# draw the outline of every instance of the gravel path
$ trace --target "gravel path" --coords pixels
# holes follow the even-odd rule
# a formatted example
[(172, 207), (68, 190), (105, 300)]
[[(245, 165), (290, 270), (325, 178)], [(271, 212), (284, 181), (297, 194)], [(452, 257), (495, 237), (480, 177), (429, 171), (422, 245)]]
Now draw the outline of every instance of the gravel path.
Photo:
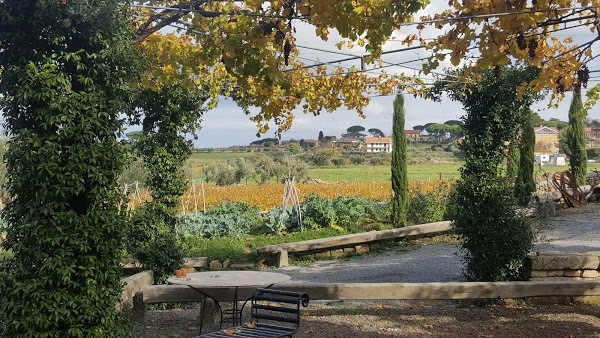
[[(290, 266), (277, 270), (292, 277), (289, 283), (347, 283), (370, 282), (440, 282), (465, 281), (461, 271), (463, 267), (458, 249), (455, 245), (436, 244), (422, 246), (407, 252), (389, 252), (370, 254), (347, 259), (319, 261), (307, 266)], [(594, 204), (578, 209), (568, 209), (560, 211), (541, 232), (539, 241), (534, 246), (533, 251), (546, 252), (579, 252), (600, 251), (600, 205)]]

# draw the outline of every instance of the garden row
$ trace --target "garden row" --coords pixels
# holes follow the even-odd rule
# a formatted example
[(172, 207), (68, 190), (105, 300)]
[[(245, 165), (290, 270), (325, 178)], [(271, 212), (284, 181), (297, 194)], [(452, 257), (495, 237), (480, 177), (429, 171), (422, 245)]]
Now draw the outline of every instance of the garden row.
[[(209, 208), (206, 212), (180, 214), (176, 231), (178, 240), (182, 246), (184, 255), (190, 257), (206, 257), (210, 260), (255, 261), (261, 258), (256, 253), (256, 248), (268, 245), (315, 239), (368, 231), (389, 229), (395, 227), (390, 222), (389, 204), (384, 201), (379, 202), (356, 196), (340, 196), (332, 198), (310, 194), (304, 198), (298, 207), (274, 207), (268, 211), (262, 211), (258, 206), (242, 201), (226, 201)], [(444, 220), (448, 187), (439, 191), (416, 190), (411, 194), (408, 218), (410, 224), (419, 224)], [(161, 255), (156, 253), (152, 255), (160, 259)]]

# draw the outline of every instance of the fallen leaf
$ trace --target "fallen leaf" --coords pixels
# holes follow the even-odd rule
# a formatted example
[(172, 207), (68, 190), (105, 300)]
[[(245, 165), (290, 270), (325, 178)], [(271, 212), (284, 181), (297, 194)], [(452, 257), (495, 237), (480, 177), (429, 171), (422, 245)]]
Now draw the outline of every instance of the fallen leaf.
[(242, 325), (248, 328), (253, 329), (257, 328), (256, 327), (256, 324), (252, 322), (247, 322)]
[(234, 335), (232, 336), (236, 335), (236, 334), (241, 332), (241, 330), (225, 329), (227, 330), (223, 330), (223, 333), (227, 335)]

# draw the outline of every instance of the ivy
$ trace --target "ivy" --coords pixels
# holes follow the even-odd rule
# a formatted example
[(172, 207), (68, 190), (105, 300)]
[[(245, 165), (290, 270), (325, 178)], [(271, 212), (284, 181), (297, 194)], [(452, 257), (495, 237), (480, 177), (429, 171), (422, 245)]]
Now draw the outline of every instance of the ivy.
[(462, 103), (467, 113), (462, 119), (463, 123), (464, 138), (460, 145), (465, 157), (465, 163), (461, 170), (461, 176), (450, 197), (448, 214), (453, 221), (453, 225), (460, 238), (460, 246), (464, 254), (467, 279), (474, 281), (496, 281), (517, 278), (521, 271), (523, 259), (531, 248), (533, 237), (530, 227), (526, 220), (517, 215), (513, 189), (503, 170), (503, 162), (506, 152), (516, 140), (523, 125), (530, 118), (529, 107), (538, 96), (527, 91), (520, 98), (517, 93), (522, 83), (532, 80), (537, 74), (537, 70), (530, 68), (518, 68), (498, 67), (493, 71), (481, 71), (474, 74), (476, 82), (465, 84), (454, 84), (438, 83), (437, 90), (447, 90), (452, 98)]
[(0, 108), (4, 113), (7, 131), (12, 137), (6, 154), (7, 170), (7, 189), (12, 198), (3, 214), (8, 224), (7, 239), (1, 245), (15, 254), (0, 269), (0, 337), (112, 337), (127, 336), (115, 305), (121, 292), (119, 259), (122, 246), (124, 222), (117, 209), (118, 196), (115, 183), (124, 163), (124, 153), (116, 139), (122, 128), (120, 113), (129, 111), (127, 82), (136, 79), (138, 54), (130, 46), (131, 31), (125, 23), (124, 9), (117, 6), (117, 1), (75, 1), (64, 7), (58, 1), (5, 0), (0, 2), (1, 21), (9, 20), (11, 29), (0, 31), (0, 66), (3, 71), (0, 81)]
[[(130, 223), (129, 239), (127, 243), (128, 251), (139, 259), (145, 267), (153, 269), (157, 281), (161, 281), (181, 265), (183, 256), (182, 250), (176, 239), (175, 231), (180, 219), (176, 216), (177, 206), (188, 184), (183, 168), (186, 161), (192, 153), (193, 147), (192, 141), (186, 140), (186, 133), (194, 133), (200, 126), (200, 118), (204, 112), (203, 105), (206, 96), (200, 91), (190, 91), (173, 84), (157, 90), (151, 89), (142, 89), (138, 91), (135, 102), (138, 110), (131, 122), (142, 124), (142, 134), (137, 143), (137, 149), (148, 171), (145, 183), (152, 193), (152, 200), (149, 205), (135, 211)], [(139, 233), (147, 234), (140, 238)]]

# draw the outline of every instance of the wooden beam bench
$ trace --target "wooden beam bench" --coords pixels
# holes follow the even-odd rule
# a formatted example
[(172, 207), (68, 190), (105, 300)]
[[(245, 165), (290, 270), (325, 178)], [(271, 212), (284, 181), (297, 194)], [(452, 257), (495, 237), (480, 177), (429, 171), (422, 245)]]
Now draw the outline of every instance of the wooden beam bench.
[[(514, 298), (543, 297), (555, 297), (600, 296), (600, 281), (525, 281), (503, 282), (461, 282), (439, 283), (332, 283), (298, 284), (289, 283), (272, 285), (273, 289), (296, 292), (304, 292), (310, 295), (311, 300), (440, 300)], [(153, 285), (144, 287), (143, 300), (145, 304), (160, 303), (172, 303), (201, 302), (203, 298), (201, 294), (186, 286), (176, 285)], [(239, 299), (247, 299), (253, 294), (254, 288), (238, 288)], [(222, 298), (216, 298), (220, 301), (229, 301), (234, 290), (222, 287)]]
[(372, 231), (364, 233), (352, 234), (298, 242), (272, 245), (257, 248), (258, 254), (267, 254), (273, 256), (273, 264), (277, 267), (288, 266), (288, 252), (295, 252), (317, 251), (321, 250), (348, 247), (387, 240), (400, 239), (428, 235), (436, 235), (448, 233), (452, 230), (450, 221), (442, 221), (387, 230), (377, 231)]

